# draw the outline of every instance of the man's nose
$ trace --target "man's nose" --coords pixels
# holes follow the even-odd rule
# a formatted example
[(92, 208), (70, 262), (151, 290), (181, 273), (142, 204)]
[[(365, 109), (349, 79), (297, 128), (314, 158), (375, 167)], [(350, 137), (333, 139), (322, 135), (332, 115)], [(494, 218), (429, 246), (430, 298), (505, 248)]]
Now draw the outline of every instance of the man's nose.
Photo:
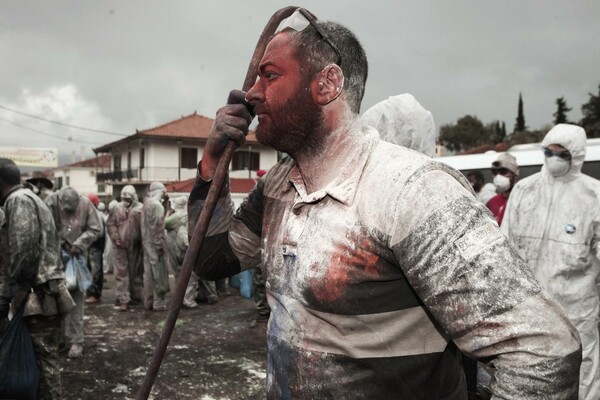
[(253, 86), (247, 91), (245, 98), (245, 100), (249, 103), (254, 105), (254, 104), (262, 102), (264, 99), (264, 95), (260, 86), (260, 79), (257, 79), (257, 80)]

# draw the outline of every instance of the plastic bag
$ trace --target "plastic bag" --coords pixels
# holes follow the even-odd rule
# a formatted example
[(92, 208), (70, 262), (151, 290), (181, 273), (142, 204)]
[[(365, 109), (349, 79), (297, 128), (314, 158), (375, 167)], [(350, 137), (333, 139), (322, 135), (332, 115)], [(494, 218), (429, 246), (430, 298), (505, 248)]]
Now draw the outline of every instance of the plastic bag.
[(24, 320), (23, 320), (22, 311), (17, 313), (10, 322), (6, 331), (0, 342), (0, 399), (36, 399), (40, 375), (40, 371), (36, 361), (35, 353), (31, 337)]
[(81, 292), (85, 292), (91, 287), (93, 279), (90, 271), (87, 265), (86, 259), (82, 256), (77, 256), (72, 258), (76, 267), (77, 279), (77, 284)]
[(77, 287), (77, 274), (74, 259), (70, 257), (66, 265), (65, 274), (65, 280), (66, 286), (68, 290), (75, 290)]
[(240, 289), (240, 295), (245, 298), (252, 299), (253, 289), (252, 275), (253, 271), (252, 269), (248, 269), (237, 274), (231, 277), (230, 278), (230, 286), (236, 288)]
[(80, 291), (85, 292), (92, 284), (93, 279), (91, 273), (88, 268), (85, 258), (82, 256), (69, 256), (66, 267), (65, 274), (66, 285), (68, 290), (74, 290), (78, 288)]

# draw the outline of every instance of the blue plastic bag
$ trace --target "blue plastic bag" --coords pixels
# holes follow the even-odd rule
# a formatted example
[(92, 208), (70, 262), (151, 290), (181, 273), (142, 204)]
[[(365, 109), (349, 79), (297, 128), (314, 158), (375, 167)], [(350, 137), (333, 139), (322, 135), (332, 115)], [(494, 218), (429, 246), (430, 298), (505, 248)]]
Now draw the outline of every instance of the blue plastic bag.
[(40, 375), (40, 371), (36, 361), (36, 357), (30, 334), (23, 319), (22, 312), (18, 312), (10, 322), (5, 333), (0, 342), (0, 399), (37, 399), (37, 394)]
[(253, 291), (253, 269), (249, 269), (230, 277), (230, 286), (234, 287), (239, 289), (241, 296), (248, 299), (252, 299)]

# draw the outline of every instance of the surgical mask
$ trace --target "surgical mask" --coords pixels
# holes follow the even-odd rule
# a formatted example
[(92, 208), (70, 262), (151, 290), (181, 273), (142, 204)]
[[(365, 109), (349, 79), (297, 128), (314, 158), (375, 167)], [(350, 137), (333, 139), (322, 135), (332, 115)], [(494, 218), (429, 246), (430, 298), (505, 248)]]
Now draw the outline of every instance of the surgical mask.
[(545, 158), (546, 167), (549, 173), (555, 178), (563, 176), (569, 171), (570, 167), (570, 161), (554, 156)]
[(507, 177), (499, 174), (494, 177), (493, 183), (496, 187), (499, 193), (503, 193), (510, 189), (510, 184), (511, 186), (510, 179)]

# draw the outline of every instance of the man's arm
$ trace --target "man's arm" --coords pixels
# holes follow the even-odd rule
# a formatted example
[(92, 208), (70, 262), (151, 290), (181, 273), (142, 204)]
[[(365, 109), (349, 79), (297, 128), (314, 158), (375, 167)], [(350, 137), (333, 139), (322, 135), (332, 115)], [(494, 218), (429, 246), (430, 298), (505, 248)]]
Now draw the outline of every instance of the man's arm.
[(117, 223), (116, 216), (117, 211), (117, 207), (110, 211), (106, 223), (106, 229), (111, 241), (119, 247), (120, 247), (120, 240)]
[(4, 261), (4, 266), (9, 274), (5, 275), (17, 284), (17, 288), (4, 288), (3, 297), (12, 297), (16, 289), (28, 290), (34, 285), (38, 270), (40, 252), (39, 245), (40, 229), (36, 204), (26, 196), (15, 196), (9, 200), (10, 204), (7, 204), (7, 215), (8, 243), (6, 244), (10, 250), (10, 259)]
[(102, 225), (92, 203), (86, 197), (80, 197), (80, 202), (84, 202), (85, 206), (82, 218), (84, 220), (85, 226), (83, 229), (83, 233), (77, 238), (73, 244), (73, 246), (78, 248), (83, 251), (87, 250), (90, 246), (93, 243), (102, 235)]
[(492, 364), (497, 369), (492, 387), (495, 398), (510, 399), (577, 399), (581, 350), (578, 334), (560, 306), (543, 291), (526, 264), (508, 244), (489, 212), (454, 178), (445, 171), (423, 171), (410, 183), (399, 197), (390, 245), (409, 282), (432, 315), (462, 351), (471, 356)]
[[(253, 266), (260, 262), (261, 235), (262, 221), (262, 200), (264, 183), (262, 179), (256, 186), (234, 215), (233, 210), (233, 203), (230, 197), (228, 180), (222, 191), (198, 256), (194, 272), (203, 279), (214, 280), (233, 275)], [(198, 218), (203, 207), (210, 184), (198, 177), (189, 198), (188, 207), (189, 224), (188, 231), (192, 235)]]

